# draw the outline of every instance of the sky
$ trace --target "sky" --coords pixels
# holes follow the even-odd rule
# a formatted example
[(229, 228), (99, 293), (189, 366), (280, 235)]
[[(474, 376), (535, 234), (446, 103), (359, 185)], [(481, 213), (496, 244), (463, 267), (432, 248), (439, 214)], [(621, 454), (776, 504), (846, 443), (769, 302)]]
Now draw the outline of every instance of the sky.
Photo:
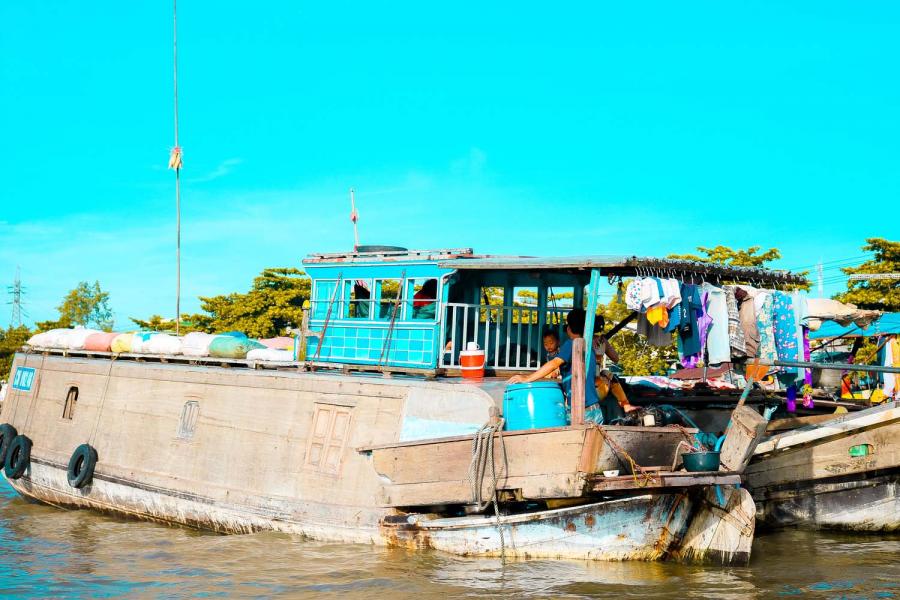
[[(185, 152), (182, 176), (182, 311), (199, 311), (199, 297), (245, 290), (264, 267), (296, 266), (308, 252), (348, 250), (353, 243), (347, 190), (356, 188), (361, 242), (417, 248), (472, 247), (478, 252), (541, 255), (599, 254), (661, 256), (713, 245), (778, 247), (784, 256), (776, 267), (811, 269), (821, 260), (827, 296), (845, 287), (838, 267), (862, 263), (866, 237), (898, 238), (897, 208), (900, 191), (899, 3), (893, 2), (674, 2), (488, 5), (484, 3), (312, 3), (301, 1), (180, 0), (178, 7), (179, 140)], [(176, 278), (174, 172), (165, 168), (173, 140), (172, 3), (37, 0), (0, 4), (0, 293), (20, 270), (29, 322), (52, 318), (64, 294), (82, 281), (100, 281), (121, 329), (130, 326), (129, 317), (174, 316)], [(0, 327), (10, 322), (10, 306), (0, 303)]]

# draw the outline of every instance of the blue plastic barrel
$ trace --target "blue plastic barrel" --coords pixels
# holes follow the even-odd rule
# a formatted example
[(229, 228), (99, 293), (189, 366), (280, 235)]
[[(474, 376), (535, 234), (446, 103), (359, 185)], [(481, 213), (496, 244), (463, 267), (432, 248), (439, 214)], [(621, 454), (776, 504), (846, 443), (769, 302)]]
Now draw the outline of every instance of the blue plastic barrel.
[(567, 426), (568, 422), (563, 393), (560, 385), (553, 381), (537, 381), (539, 382), (510, 384), (506, 388), (504, 396), (503, 413), (506, 430), (523, 430)]

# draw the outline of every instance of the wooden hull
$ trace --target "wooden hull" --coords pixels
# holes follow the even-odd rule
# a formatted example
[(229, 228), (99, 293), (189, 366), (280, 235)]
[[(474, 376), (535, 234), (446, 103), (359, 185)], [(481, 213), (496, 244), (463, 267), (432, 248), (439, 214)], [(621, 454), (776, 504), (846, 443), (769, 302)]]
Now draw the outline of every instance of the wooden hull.
[(682, 562), (745, 565), (749, 560), (754, 528), (753, 502), (747, 490), (724, 486), (718, 495), (708, 489), (682, 493), (650, 494), (553, 510), (547, 510), (497, 518), (490, 516), (465, 517), (428, 520), (410, 518), (386, 527), (392, 545), (411, 548), (430, 548), (467, 556), (601, 560), (611, 561), (672, 559)]
[(758, 518), (764, 526), (793, 525), (814, 528), (828, 528), (863, 531), (900, 531), (900, 498), (897, 493), (900, 463), (900, 404), (895, 402), (775, 436), (760, 444), (754, 457), (745, 474), (758, 508)]

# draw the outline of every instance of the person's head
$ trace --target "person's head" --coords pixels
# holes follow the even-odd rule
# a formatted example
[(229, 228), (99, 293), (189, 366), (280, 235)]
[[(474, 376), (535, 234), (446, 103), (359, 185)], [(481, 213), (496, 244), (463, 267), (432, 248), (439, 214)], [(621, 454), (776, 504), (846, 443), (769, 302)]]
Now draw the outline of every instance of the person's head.
[(560, 344), (559, 335), (557, 331), (553, 329), (548, 328), (543, 331), (543, 346), (546, 352), (550, 353), (558, 351)]
[(593, 331), (594, 335), (601, 334), (605, 327), (605, 320), (603, 315), (595, 315), (595, 319)]
[(586, 312), (582, 309), (577, 308), (571, 310), (566, 317), (567, 325), (567, 335), (572, 339), (583, 337), (586, 318)]

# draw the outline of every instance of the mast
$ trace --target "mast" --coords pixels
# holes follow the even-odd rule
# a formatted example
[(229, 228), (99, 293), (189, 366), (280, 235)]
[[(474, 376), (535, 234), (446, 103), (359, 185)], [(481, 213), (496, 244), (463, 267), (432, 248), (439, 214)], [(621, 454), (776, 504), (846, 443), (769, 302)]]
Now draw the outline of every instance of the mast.
[(177, 76), (177, 0), (173, 0), (173, 80), (174, 102), (174, 146), (170, 154), (169, 167), (175, 170), (176, 227), (176, 335), (180, 334), (180, 297), (181, 277), (180, 252), (181, 232), (180, 187), (180, 170), (182, 166), (182, 151), (179, 145), (178, 132), (178, 99)]
[(354, 234), (354, 251), (358, 250), (359, 244), (359, 240), (357, 224), (358, 220), (358, 213), (355, 206), (355, 192), (353, 188), (350, 188), (349, 192), (350, 196), (351, 206), (351, 214), (350, 219), (353, 224)]

